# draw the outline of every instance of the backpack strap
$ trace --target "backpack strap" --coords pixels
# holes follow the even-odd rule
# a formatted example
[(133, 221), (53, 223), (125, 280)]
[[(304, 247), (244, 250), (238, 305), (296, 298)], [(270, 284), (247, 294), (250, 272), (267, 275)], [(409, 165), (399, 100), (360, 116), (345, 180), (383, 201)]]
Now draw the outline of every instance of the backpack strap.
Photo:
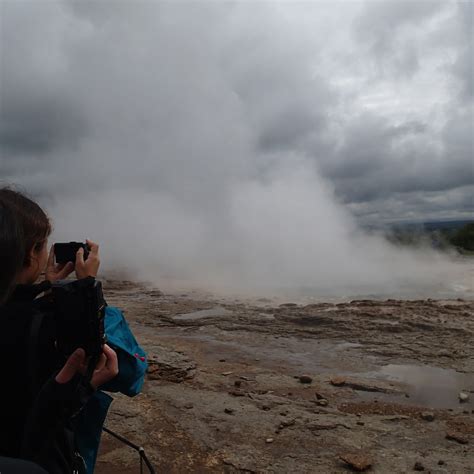
[(27, 368), (30, 393), (32, 399), (34, 399), (39, 389), (39, 361), (38, 352), (40, 331), (44, 316), (45, 315), (37, 311), (33, 313), (30, 328), (28, 350), (28, 370)]

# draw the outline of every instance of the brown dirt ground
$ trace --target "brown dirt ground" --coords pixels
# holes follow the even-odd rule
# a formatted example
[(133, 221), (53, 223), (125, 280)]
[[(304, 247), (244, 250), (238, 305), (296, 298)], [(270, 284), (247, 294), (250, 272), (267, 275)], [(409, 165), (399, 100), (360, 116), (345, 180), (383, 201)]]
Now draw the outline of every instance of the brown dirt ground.
[[(363, 300), (344, 303), (294, 304), (279, 305), (269, 300), (233, 300), (194, 293), (182, 294), (163, 294), (158, 290), (126, 281), (105, 281), (108, 304), (122, 307), (133, 331), (152, 361), (143, 392), (133, 399), (115, 394), (106, 425), (144, 448), (158, 473), (223, 473), (246, 472), (271, 473), (343, 473), (352, 470), (339, 456), (354, 453), (372, 463), (370, 472), (391, 474), (413, 472), (416, 462), (432, 473), (474, 473), (474, 344), (474, 302), (458, 300), (381, 301)], [(140, 472), (137, 453), (104, 433), (96, 469), (97, 474), (124, 474)], [(417, 372), (414, 380), (392, 377), (383, 370), (405, 366)], [(448, 431), (457, 433), (467, 444), (445, 438)], [(457, 396), (462, 389), (470, 395), (470, 401), (461, 404)], [(303, 374), (311, 376), (312, 383), (301, 383), (298, 377)], [(342, 377), (338, 387), (330, 382), (336, 376)], [(434, 417), (434, 421), (426, 421), (426, 412)], [(180, 316), (205, 310), (209, 312)]]

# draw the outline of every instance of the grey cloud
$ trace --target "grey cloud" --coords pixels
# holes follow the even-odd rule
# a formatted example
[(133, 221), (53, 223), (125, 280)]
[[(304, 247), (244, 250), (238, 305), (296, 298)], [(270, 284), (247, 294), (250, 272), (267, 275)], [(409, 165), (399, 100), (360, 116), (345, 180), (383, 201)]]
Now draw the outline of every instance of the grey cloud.
[[(322, 68), (326, 38), (288, 22), (281, 22), (274, 6), (260, 5), (252, 9), (238, 4), (216, 7), (189, 7), (139, 2), (136, 8), (122, 1), (112, 10), (106, 2), (49, 3), (44, 10), (44, 19), (57, 34), (50, 39), (49, 54), (55, 61), (41, 62), (46, 52), (34, 33), (35, 42), (28, 48), (28, 33), (15, 27), (22, 13), (13, 9), (14, 19), (3, 37), (10, 44), (21, 42), (26, 61), (19, 61), (10, 48), (2, 53), (4, 83), (1, 131), (4, 153), (45, 157), (52, 166), (67, 160), (71, 176), (83, 176), (92, 187), (97, 186), (86, 170), (99, 159), (113, 167), (116, 176), (108, 179), (120, 186), (152, 188), (158, 186), (194, 208), (201, 198), (214, 205), (213, 190), (225, 193), (228, 183), (263, 174), (273, 163), (268, 154), (284, 155), (292, 161), (295, 151), (311, 158), (336, 187), (338, 196), (346, 202), (361, 202), (394, 192), (445, 190), (465, 184), (471, 179), (472, 137), (469, 125), (473, 113), (467, 108), (463, 116), (446, 106), (448, 121), (441, 133), (414, 117), (395, 120), (376, 111), (359, 111), (354, 104), (350, 118), (337, 113), (342, 94)], [(426, 21), (442, 9), (440, 2), (413, 2), (401, 5), (397, 2), (367, 2), (356, 23), (360, 40), (393, 48), (392, 40), (405, 26)], [(60, 28), (61, 21), (76, 24), (72, 30)], [(360, 49), (360, 62), (372, 60)], [(287, 14), (301, 11), (288, 5)], [(463, 17), (467, 29), (472, 24)], [(9, 176), (14, 168), (10, 159)]]
[(0, 151), (13, 157), (18, 154), (25, 154), (29, 153), (34, 156), (43, 155), (56, 149), (75, 147), (86, 134), (87, 128), (84, 118), (76, 108), (61, 97), (57, 96), (43, 96), (41, 89), (30, 94), (19, 97), (6, 97), (2, 102), (2, 109), (0, 115)]
[(469, 1), (459, 1), (457, 4), (458, 8), (457, 15), (462, 41), (461, 49), (453, 65), (453, 72), (460, 81), (461, 85), (461, 98), (465, 100), (472, 100), (474, 95), (474, 25), (474, 4)]
[(370, 173), (376, 173), (381, 169), (386, 168), (387, 164), (397, 156), (397, 148), (398, 142), (414, 135), (421, 134), (426, 131), (426, 125), (420, 122), (408, 122), (398, 125), (394, 125), (384, 118), (373, 114), (366, 113), (354, 118), (344, 131), (343, 143), (333, 154), (330, 161), (326, 162), (323, 171), (330, 178), (355, 180)]
[(410, 77), (418, 71), (423, 52), (418, 51), (416, 38), (424, 28), (427, 21), (448, 6), (443, 1), (425, 1), (421, 0), (407, 1), (400, 1), (390, 0), (381, 2), (377, 1), (370, 1), (366, 2), (360, 14), (354, 21), (353, 28), (356, 40), (367, 48), (374, 63), (378, 74), (385, 76)]
[[(327, 126), (329, 109), (337, 102), (337, 92), (331, 89), (326, 78), (314, 72), (310, 66), (313, 62), (317, 63), (322, 45), (321, 39), (314, 39), (303, 31), (296, 35), (292, 26), (270, 21), (267, 9), (261, 7), (249, 15), (250, 10), (246, 9), (245, 18), (248, 22), (250, 17), (254, 28), (247, 32), (240, 24), (238, 31), (231, 31), (229, 44), (222, 59), (223, 71), (227, 80), (239, 99), (241, 107), (254, 131), (256, 144), (262, 152), (271, 152), (299, 148), (309, 137), (322, 132)], [(261, 19), (261, 28), (254, 27)]]
[(366, 2), (364, 7), (360, 15), (354, 23), (354, 30), (359, 38), (364, 41), (368, 42), (373, 52), (378, 56), (392, 52), (394, 45), (394, 41), (401, 28), (408, 25), (417, 25), (418, 28), (421, 22), (425, 21), (438, 12), (443, 5), (443, 1), (426, 1), (420, 0), (416, 1), (402, 1), (390, 0), (381, 2)]

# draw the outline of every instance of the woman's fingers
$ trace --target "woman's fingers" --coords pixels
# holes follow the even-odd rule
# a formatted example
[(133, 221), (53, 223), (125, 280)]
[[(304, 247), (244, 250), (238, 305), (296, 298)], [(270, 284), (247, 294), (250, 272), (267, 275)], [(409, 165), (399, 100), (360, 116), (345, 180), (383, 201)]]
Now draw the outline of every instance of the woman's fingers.
[(76, 253), (76, 266), (79, 265), (83, 266), (84, 264), (84, 249), (81, 247)]
[[(114, 378), (119, 373), (117, 355), (114, 350), (107, 345), (104, 345), (102, 353), (95, 367), (94, 373), (91, 382), (92, 385), (96, 388)], [(56, 381), (61, 384), (69, 382), (74, 376), (78, 372), (84, 375), (88, 364), (85, 352), (82, 348), (79, 348), (70, 355), (65, 364), (56, 377)]]
[(87, 239), (86, 241), (89, 248), (90, 248), (90, 252), (86, 261), (84, 261), (84, 251), (81, 247), (78, 251), (76, 255), (76, 275), (78, 279), (89, 277), (96, 277), (100, 266), (99, 252), (99, 248), (98, 244), (92, 241)]
[(105, 344), (103, 349), (105, 354), (107, 358), (107, 362), (106, 366), (113, 376), (117, 375), (119, 371), (118, 368), (118, 360), (116, 352), (106, 344)]
[(91, 381), (91, 385), (96, 388), (113, 379), (117, 375), (119, 371), (118, 366), (118, 361), (117, 356), (114, 350), (109, 347), (108, 345), (104, 345), (103, 350), (103, 356), (105, 361), (105, 365), (101, 365), (101, 368), (99, 368), (99, 363), (102, 364), (102, 361), (99, 361)]
[(60, 264), (57, 268), (57, 279), (59, 280), (64, 279), (74, 270), (74, 266), (73, 262), (68, 262), (64, 264)]
[(103, 369), (105, 367), (107, 360), (107, 358), (103, 352), (100, 356), (95, 368), (95, 371), (99, 371)]
[(54, 248), (54, 243), (50, 248), (48, 258), (47, 267), (52, 268), (50, 267), (54, 267), (54, 261), (55, 257)]
[(82, 348), (78, 348), (70, 355), (65, 364), (61, 370), (57, 375), (55, 379), (57, 383), (63, 384), (69, 382), (74, 376), (81, 368), (84, 363), (85, 359), (85, 352)]
[(99, 250), (99, 245), (96, 243), (88, 239), (86, 239), (86, 242), (90, 249), (90, 254), (93, 255), (97, 255)]

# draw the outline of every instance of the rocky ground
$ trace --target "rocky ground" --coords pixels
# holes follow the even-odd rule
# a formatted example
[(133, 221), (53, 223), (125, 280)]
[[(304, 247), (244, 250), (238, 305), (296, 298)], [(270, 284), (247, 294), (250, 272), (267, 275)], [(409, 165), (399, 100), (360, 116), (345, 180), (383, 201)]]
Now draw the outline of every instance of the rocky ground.
[[(143, 447), (158, 473), (221, 473), (247, 472), (270, 473), (342, 473), (356, 470), (390, 474), (420, 471), (435, 473), (474, 473), (474, 302), (459, 300), (381, 301), (361, 300), (344, 303), (278, 304), (266, 299), (252, 301), (224, 299), (191, 292), (187, 294), (163, 294), (158, 290), (124, 281), (105, 281), (108, 303), (123, 308), (132, 330), (148, 354), (150, 366), (143, 393), (132, 399), (116, 394), (106, 423), (108, 427)], [(104, 433), (96, 470), (98, 474), (140, 473), (138, 454)]]

